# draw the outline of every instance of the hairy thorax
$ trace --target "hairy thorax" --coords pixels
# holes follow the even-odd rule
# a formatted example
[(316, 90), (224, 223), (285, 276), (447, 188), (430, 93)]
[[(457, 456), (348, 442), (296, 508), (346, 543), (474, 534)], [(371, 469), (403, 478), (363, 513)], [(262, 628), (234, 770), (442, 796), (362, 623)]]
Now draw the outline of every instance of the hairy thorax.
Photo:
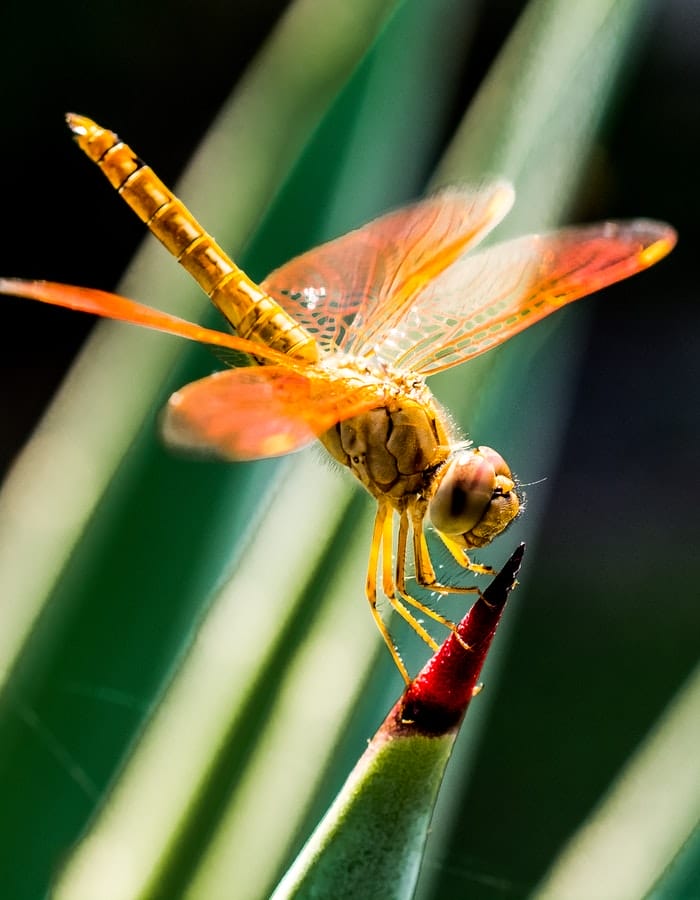
[(435, 471), (448, 458), (451, 443), (449, 427), (445, 416), (421, 376), (394, 371), (380, 364), (381, 371), (369, 364), (366, 370), (357, 369), (357, 377), (381, 382), (383, 390), (381, 404), (367, 412), (341, 422), (320, 437), (321, 442), (335, 459), (350, 470), (374, 497), (387, 498), (399, 510), (409, 497), (421, 494), (430, 484)]

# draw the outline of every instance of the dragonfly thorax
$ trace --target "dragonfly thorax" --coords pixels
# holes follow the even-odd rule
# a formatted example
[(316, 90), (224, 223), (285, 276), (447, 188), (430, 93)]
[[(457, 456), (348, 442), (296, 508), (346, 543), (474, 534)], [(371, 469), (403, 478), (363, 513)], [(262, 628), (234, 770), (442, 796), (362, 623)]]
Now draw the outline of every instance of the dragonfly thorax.
[(335, 427), (321, 436), (321, 441), (335, 459), (350, 470), (374, 497), (387, 499), (398, 509), (407, 497), (424, 493), (431, 481), (435, 472), (449, 456), (451, 439), (444, 417), (423, 381), (419, 378), (409, 391), (401, 390), (393, 391), (391, 384), (387, 383), (384, 403), (376, 408), (338, 423)]

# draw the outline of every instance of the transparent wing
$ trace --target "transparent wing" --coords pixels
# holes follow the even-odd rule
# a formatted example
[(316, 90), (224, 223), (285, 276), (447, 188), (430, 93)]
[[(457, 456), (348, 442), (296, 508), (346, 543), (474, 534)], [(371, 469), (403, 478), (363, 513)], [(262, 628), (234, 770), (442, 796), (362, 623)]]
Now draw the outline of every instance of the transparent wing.
[(384, 401), (381, 385), (360, 383), (333, 377), (323, 370), (310, 366), (303, 372), (275, 366), (264, 366), (223, 371), (192, 383), (173, 394), (163, 414), (162, 429), (166, 441), (172, 446), (202, 454), (230, 460), (245, 460), (279, 456), (300, 449), (338, 422), (376, 407)]
[(671, 226), (647, 220), (637, 220), (625, 223), (607, 223), (562, 230), (551, 234), (529, 236), (503, 243), (461, 259), (421, 290), (400, 320), (394, 321), (367, 351), (400, 368), (430, 375), (470, 359), (501, 343), (570, 302), (643, 270), (665, 256), (675, 244), (676, 236)]
[(511, 207), (514, 196), (512, 187), (503, 181), (475, 188), (450, 188), (414, 204), (383, 216), (354, 231), (301, 255), (271, 273), (261, 286), (311, 333), (326, 352), (356, 353), (358, 348), (372, 342), (373, 336), (384, 328), (384, 323), (398, 315), (419, 289), (443, 271), (470, 247), (479, 242), (503, 217)]
[(0, 278), (0, 294), (13, 295), (127, 322), (185, 338), (201, 343), (249, 355), (280, 365), (291, 367), (301, 365), (285, 355), (261, 344), (227, 333), (203, 327), (120, 296), (99, 290), (50, 282)]

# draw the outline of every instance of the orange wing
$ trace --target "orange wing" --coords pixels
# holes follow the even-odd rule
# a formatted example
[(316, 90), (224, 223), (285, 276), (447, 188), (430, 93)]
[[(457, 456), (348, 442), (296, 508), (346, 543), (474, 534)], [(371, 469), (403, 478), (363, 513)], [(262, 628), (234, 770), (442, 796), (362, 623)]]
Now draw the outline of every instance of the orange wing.
[(241, 338), (235, 335), (203, 327), (120, 296), (99, 290), (42, 281), (30, 281), (0, 278), (0, 294), (13, 295), (136, 324), (205, 344), (228, 349), (291, 368), (304, 366), (291, 358), (262, 344)]
[(514, 200), (513, 188), (505, 182), (496, 182), (477, 188), (449, 188), (433, 196), (383, 216), (356, 230), (299, 256), (271, 273), (261, 286), (311, 333), (325, 351), (355, 353), (358, 345), (372, 342), (375, 334), (386, 330), (390, 321), (401, 315), (416, 293), (486, 235), (508, 212)]
[(357, 355), (374, 355), (400, 368), (429, 375), (464, 362), (503, 342), (566, 304), (640, 271), (657, 262), (672, 249), (676, 241), (675, 231), (667, 224), (646, 220), (637, 220), (626, 223), (607, 223), (563, 230), (547, 235), (534, 235), (506, 242), (459, 260), (418, 292), (400, 320), (390, 322), (391, 327), (356, 348)]
[(318, 367), (296, 361), (259, 343), (203, 327), (120, 296), (97, 290), (47, 282), (0, 279), (0, 294), (16, 295), (136, 324), (199, 342), (248, 354), (273, 364), (262, 367), (241, 368), (220, 372), (186, 386), (171, 397), (163, 417), (164, 436), (171, 445), (227, 459), (241, 460), (276, 456), (300, 449), (338, 422), (380, 405), (385, 400), (381, 385), (350, 380)]
[(245, 460), (279, 456), (302, 448), (336, 423), (381, 405), (385, 398), (382, 385), (353, 383), (313, 365), (300, 372), (277, 365), (226, 370), (189, 384), (171, 396), (163, 416), (162, 429), (166, 441), (172, 446), (229, 460)]

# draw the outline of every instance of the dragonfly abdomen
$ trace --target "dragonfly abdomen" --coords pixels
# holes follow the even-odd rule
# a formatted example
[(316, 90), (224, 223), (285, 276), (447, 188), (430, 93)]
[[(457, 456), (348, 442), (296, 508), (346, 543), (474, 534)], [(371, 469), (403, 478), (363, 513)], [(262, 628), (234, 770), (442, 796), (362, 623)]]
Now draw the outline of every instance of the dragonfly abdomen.
[(68, 113), (67, 120), (81, 148), (99, 167), (112, 185), (145, 224), (202, 288), (241, 337), (257, 341), (296, 358), (312, 361), (318, 360), (318, 347), (312, 336), (280, 307), (272, 298), (240, 269), (159, 178), (116, 134), (81, 116)]

